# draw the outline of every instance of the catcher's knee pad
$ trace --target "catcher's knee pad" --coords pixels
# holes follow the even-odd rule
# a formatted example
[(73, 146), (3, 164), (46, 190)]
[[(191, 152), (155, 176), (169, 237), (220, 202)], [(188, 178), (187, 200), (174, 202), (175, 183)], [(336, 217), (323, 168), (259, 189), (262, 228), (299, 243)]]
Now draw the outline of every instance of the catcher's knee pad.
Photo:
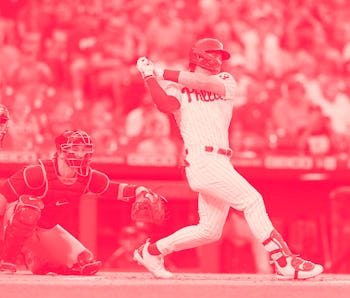
[(4, 257), (9, 259), (14, 260), (21, 249), (26, 240), (31, 237), (36, 227), (41, 214), (41, 210), (43, 207), (43, 203), (39, 198), (31, 197), (26, 195), (20, 197), (15, 207), (12, 215), (10, 219), (7, 223), (5, 228), (4, 237)]
[(41, 209), (43, 209), (44, 205), (41, 199), (27, 195), (21, 195), (15, 207), (13, 215), (10, 221), (12, 225), (13, 224), (18, 224), (29, 227), (36, 226), (41, 214)]

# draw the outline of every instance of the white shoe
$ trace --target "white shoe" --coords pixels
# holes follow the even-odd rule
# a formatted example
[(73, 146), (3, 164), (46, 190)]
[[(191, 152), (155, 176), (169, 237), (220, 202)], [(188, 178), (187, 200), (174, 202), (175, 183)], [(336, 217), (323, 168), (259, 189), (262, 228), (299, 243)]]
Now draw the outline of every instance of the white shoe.
[(270, 253), (271, 263), (275, 265), (275, 271), (279, 279), (306, 279), (314, 277), (322, 273), (324, 269), (320, 264), (315, 264), (310, 261), (305, 260), (298, 256), (292, 253), (280, 234), (275, 230), (273, 230), (270, 235), (270, 237), (263, 242), (265, 246), (273, 242), (277, 248), (269, 252)]
[(146, 243), (139, 248), (134, 251), (134, 260), (138, 262), (141, 266), (142, 265), (153, 274), (156, 278), (167, 279), (172, 278), (173, 274), (165, 269), (164, 264), (164, 259), (162, 255), (158, 255), (156, 256), (149, 254), (148, 249), (148, 247), (150, 244), (149, 240), (147, 240)]
[(312, 263), (311, 261), (307, 261), (295, 255), (289, 256), (284, 256), (273, 262), (279, 279), (305, 279), (312, 278), (322, 273), (324, 269), (322, 265)]

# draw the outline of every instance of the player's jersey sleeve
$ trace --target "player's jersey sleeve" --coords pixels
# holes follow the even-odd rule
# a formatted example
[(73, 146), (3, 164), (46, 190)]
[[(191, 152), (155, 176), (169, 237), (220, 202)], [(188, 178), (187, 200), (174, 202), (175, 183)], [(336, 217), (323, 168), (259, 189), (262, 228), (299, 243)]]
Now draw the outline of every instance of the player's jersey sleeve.
[(45, 180), (42, 168), (40, 165), (31, 165), (24, 168), (18, 171), (6, 180), (0, 187), (0, 193), (6, 198), (8, 202), (12, 202), (18, 200), (19, 196), (23, 194), (30, 194), (39, 196), (42, 195), (45, 189)]
[(235, 80), (231, 74), (227, 72), (222, 72), (216, 75), (223, 81), (225, 88), (226, 91), (225, 98), (229, 100), (233, 100), (236, 94), (237, 86), (237, 84)]
[(105, 174), (99, 171), (92, 169), (91, 172), (91, 177), (87, 191), (91, 193), (100, 195), (104, 193), (108, 190), (110, 184), (110, 180), (108, 176)]
[(90, 182), (88, 187), (87, 192), (93, 194), (98, 195), (98, 198), (105, 199), (117, 199), (119, 198), (120, 188), (120, 183), (113, 181), (111, 181), (109, 177), (105, 174), (101, 172), (96, 170), (92, 170)]
[(158, 81), (160, 85), (166, 93), (167, 95), (175, 97), (181, 104), (181, 89), (179, 84), (174, 82), (165, 80)]

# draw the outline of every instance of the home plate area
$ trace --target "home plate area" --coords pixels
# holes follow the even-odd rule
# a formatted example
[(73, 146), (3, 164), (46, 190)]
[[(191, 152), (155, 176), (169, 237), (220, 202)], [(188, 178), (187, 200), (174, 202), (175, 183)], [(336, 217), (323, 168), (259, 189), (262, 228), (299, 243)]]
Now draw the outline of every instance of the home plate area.
[(265, 297), (272, 298), (276, 297), (309, 298), (327, 298), (332, 297), (341, 298), (350, 297), (350, 275), (330, 274), (324, 274), (312, 279), (300, 281), (296, 280), (278, 280), (275, 275), (245, 274), (222, 274), (176, 273), (174, 279), (164, 280), (155, 279), (150, 273), (142, 272), (100, 272), (94, 276), (33, 275), (26, 271), (20, 271), (14, 274), (0, 273), (0, 290), (2, 298), (59, 298), (63, 297), (102, 298), (118, 297), (129, 298), (157, 297), (166, 298), (181, 298), (194, 297), (207, 298), (218, 297), (222, 298), (229, 297), (260, 298)]

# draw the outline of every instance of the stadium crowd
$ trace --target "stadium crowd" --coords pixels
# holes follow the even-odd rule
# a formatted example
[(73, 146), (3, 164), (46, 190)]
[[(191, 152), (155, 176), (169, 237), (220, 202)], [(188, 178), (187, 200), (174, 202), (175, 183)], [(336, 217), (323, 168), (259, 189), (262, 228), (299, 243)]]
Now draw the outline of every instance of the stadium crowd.
[(172, 118), (157, 111), (149, 101), (143, 82), (134, 65), (138, 57), (146, 55), (156, 62), (169, 68), (186, 68), (189, 54), (185, 51), (197, 38), (212, 37), (218, 38), (233, 55), (224, 68), (235, 76), (238, 84), (236, 108), (230, 132), (233, 149), (238, 153), (260, 154), (270, 150), (321, 155), (334, 154), (348, 154), (350, 150), (350, 34), (348, 23), (350, 15), (350, 2), (346, 0), (196, 0), (187, 1), (129, 0), (1, 0), (0, 5), (0, 59), (1, 103), (7, 105), (12, 115), (5, 149), (16, 151), (32, 151), (41, 156), (51, 154), (52, 137), (65, 129), (80, 128), (90, 133), (96, 145), (96, 154), (110, 157), (127, 152), (141, 152), (180, 153), (182, 148)]

